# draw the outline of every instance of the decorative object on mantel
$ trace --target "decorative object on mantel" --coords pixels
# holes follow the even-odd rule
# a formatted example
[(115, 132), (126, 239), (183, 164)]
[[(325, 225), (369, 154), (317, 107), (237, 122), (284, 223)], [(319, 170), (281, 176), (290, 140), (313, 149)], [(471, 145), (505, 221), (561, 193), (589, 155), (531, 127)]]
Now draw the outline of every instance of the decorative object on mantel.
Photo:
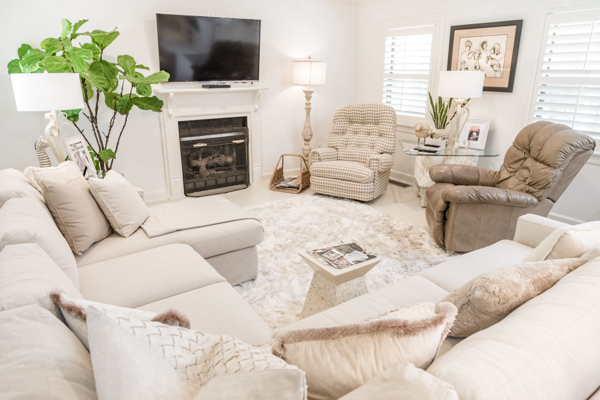
[(485, 73), (484, 91), (512, 92), (514, 83), (522, 24), (523, 20), (508, 21), (456, 26), (451, 26), (448, 65), (448, 71), (481, 71)]
[(305, 107), (306, 113), (305, 124), (302, 132), (302, 136), (304, 143), (302, 150), (303, 155), (307, 159), (312, 149), (310, 144), (313, 134), (310, 121), (311, 101), (314, 90), (310, 88), (313, 86), (326, 85), (326, 62), (318, 61), (313, 61), (309, 55), (308, 60), (293, 61), (294, 65), (294, 69), (293, 84), (307, 86), (307, 89), (303, 89), (306, 99)]
[(484, 150), (487, 139), (489, 129), (490, 121), (489, 119), (468, 119), (461, 132), (459, 142), (459, 146), (473, 149)]
[[(15, 81), (39, 79), (50, 79), (37, 77), (67, 75), (77, 78), (68, 78), (76, 81), (79, 100), (77, 105), (58, 106), (52, 109), (62, 109), (67, 118), (83, 136), (100, 170), (106, 172), (112, 168), (130, 112), (134, 105), (142, 110), (160, 112), (163, 106), (163, 101), (152, 95), (151, 85), (168, 81), (170, 75), (163, 70), (145, 77), (139, 70), (150, 70), (146, 66), (139, 64), (130, 55), (119, 55), (116, 63), (105, 60), (104, 50), (120, 35), (116, 28), (111, 31), (94, 30), (90, 32), (78, 32), (79, 28), (89, 20), (83, 19), (74, 24), (63, 18), (62, 23), (62, 32), (58, 38), (47, 38), (40, 43), (41, 49), (36, 49), (25, 43), (18, 50), (18, 58), (9, 62), (7, 66), (15, 86)], [(99, 110), (100, 94), (104, 95), (106, 105), (111, 111), (107, 129), (101, 130), (98, 122), (103, 110)], [(63, 93), (63, 87), (49, 91), (32, 86), (32, 99), (48, 96), (57, 96)], [(88, 119), (91, 131), (88, 135), (95, 140), (90, 140), (78, 124), (80, 112)], [(91, 42), (81, 44), (73, 42), (77, 37), (89, 37)], [(121, 128), (117, 129), (115, 125), (117, 114), (124, 116)], [(108, 146), (114, 132), (118, 132), (114, 150)], [(81, 91), (87, 112), (82, 112)], [(56, 145), (48, 141), (55, 152), (55, 147), (60, 148), (60, 142)], [(59, 152), (59, 162), (64, 160), (63, 154)], [(44, 71), (52, 74), (37, 74)]]
[[(283, 154), (280, 158), (272, 175), (269, 186), (270, 190), (295, 194), (299, 193), (304, 189), (310, 186), (310, 174), (306, 159), (302, 155), (290, 154)], [(285, 157), (297, 157), (299, 160), (299, 174), (295, 177), (285, 178), (284, 171), (284, 163)]]
[[(56, 114), (56, 110), (68, 110), (80, 108), (84, 105), (79, 82), (80, 76), (74, 73), (57, 73), (29, 74), (12, 72), (9, 62), (9, 71), (11, 78), (17, 111), (45, 111), (52, 110), (44, 116), (49, 121), (45, 129), (44, 138), (59, 164), (65, 160), (65, 153), (60, 139), (59, 118), (63, 113)], [(19, 50), (19, 55), (23, 58), (34, 56), (22, 52), (24, 44)]]
[(44, 168), (51, 167), (52, 164), (45, 150), (49, 147), (49, 143), (41, 135), (36, 142), (34, 146), (38, 160), (40, 168)]
[(450, 98), (449, 113), (456, 117), (452, 125), (450, 125), (451, 132), (448, 134), (446, 148), (451, 152), (456, 149), (459, 136), (462, 129), (460, 123), (465, 110), (467, 115), (466, 120), (469, 116), (469, 109), (464, 106), (468, 99), (482, 97), (483, 84), (485, 75), (482, 71), (440, 71), (438, 87), (438, 96)]

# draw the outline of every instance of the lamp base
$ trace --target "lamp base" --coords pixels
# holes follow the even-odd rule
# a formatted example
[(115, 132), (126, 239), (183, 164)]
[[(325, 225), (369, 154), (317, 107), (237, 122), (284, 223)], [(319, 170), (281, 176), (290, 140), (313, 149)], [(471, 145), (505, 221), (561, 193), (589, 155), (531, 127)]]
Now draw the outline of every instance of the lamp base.
[(64, 161), (66, 157), (63, 148), (63, 144), (60, 138), (60, 133), (58, 125), (58, 120), (55, 110), (45, 114), (45, 119), (48, 120), (48, 124), (46, 125), (44, 137), (55, 156), (59, 164)]
[(302, 148), (302, 154), (307, 161), (312, 150), (310, 143), (313, 136), (313, 134), (310, 119), (311, 105), (311, 101), (314, 90), (312, 89), (306, 89), (302, 91), (304, 91), (306, 100), (305, 107), (306, 115), (305, 122), (302, 133), (302, 137), (304, 141), (304, 144)]

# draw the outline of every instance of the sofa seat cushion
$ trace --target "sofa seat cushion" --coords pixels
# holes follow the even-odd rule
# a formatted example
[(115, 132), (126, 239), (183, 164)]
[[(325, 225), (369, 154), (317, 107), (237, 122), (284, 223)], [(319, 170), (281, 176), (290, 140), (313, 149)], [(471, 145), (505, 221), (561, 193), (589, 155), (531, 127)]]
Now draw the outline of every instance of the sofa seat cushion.
[(503, 240), (494, 244), (478, 250), (452, 258), (438, 265), (421, 272), (417, 274), (433, 282), (445, 290), (451, 292), (462, 286), (480, 274), (522, 262), (523, 257), (531, 251), (531, 248), (522, 244), (508, 240)]
[(254, 246), (262, 242), (263, 238), (263, 226), (259, 221), (248, 219), (174, 232), (149, 239), (143, 230), (139, 229), (129, 237), (125, 238), (116, 233), (93, 245), (83, 255), (75, 257), (79, 267), (163, 246), (173, 244), (188, 244), (205, 259), (229, 252)]
[(200, 330), (206, 333), (232, 335), (249, 344), (260, 346), (270, 343), (272, 331), (247, 302), (241, 298), (229, 283), (220, 282), (145, 305), (138, 308), (147, 311), (160, 312), (170, 308), (180, 311), (189, 318), (192, 329)]
[(375, 178), (375, 172), (363, 164), (357, 162), (347, 161), (330, 161), (326, 162), (321, 162), (313, 164), (310, 169), (311, 175), (316, 177), (336, 179), (345, 180), (360, 183), (366, 183), (373, 182)]
[(80, 282), (80, 291), (86, 299), (97, 302), (132, 308), (137, 307), (209, 285), (226, 281), (213, 268), (188, 245), (180, 244), (172, 244), (85, 266), (79, 268)]
[(38, 190), (33, 187), (29, 182), (28, 178), (20, 171), (15, 169), (10, 168), (1, 170), (0, 171), (0, 207), (2, 207), (5, 202), (12, 198), (35, 198), (43, 203), (44, 199)]
[(1, 356), (0, 369), (0, 398), (5, 399), (86, 400), (97, 400), (93, 371), (89, 353), (67, 326), (45, 309), (35, 305), (31, 305), (7, 311), (0, 312), (0, 352)]
[(570, 273), (549, 290), (521, 306), (496, 325), (479, 332), (464, 340), (450, 351), (438, 359), (428, 368), (428, 372), (449, 383), (455, 388), (461, 400), (482, 399), (587, 399), (598, 387), (600, 380), (598, 333), (600, 329), (600, 259), (594, 259)]

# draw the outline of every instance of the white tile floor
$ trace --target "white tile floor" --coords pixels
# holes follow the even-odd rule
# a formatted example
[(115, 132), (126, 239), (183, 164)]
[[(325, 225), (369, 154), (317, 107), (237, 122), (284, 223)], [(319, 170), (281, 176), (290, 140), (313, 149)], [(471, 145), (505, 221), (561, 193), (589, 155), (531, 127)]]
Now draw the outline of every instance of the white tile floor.
[[(390, 183), (386, 191), (383, 195), (367, 204), (378, 210), (398, 219), (409, 223), (415, 226), (423, 227), (428, 229), (425, 217), (425, 209), (420, 207), (420, 201), (416, 194), (416, 190), (413, 186), (405, 187)], [(242, 207), (251, 207), (266, 204), (298, 195), (277, 192), (269, 190), (268, 182), (261, 182), (251, 186), (246, 189), (224, 194), (224, 196), (236, 204)], [(300, 193), (299, 195), (312, 195), (315, 193), (309, 188)]]

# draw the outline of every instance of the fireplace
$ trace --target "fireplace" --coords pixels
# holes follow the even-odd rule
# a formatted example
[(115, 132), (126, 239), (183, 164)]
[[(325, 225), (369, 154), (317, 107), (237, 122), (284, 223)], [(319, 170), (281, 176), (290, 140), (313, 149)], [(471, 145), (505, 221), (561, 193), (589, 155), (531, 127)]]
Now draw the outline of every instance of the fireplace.
[(234, 117), (180, 121), (178, 123), (184, 193), (187, 196), (202, 196), (247, 188), (249, 184), (248, 121), (246, 116)]

